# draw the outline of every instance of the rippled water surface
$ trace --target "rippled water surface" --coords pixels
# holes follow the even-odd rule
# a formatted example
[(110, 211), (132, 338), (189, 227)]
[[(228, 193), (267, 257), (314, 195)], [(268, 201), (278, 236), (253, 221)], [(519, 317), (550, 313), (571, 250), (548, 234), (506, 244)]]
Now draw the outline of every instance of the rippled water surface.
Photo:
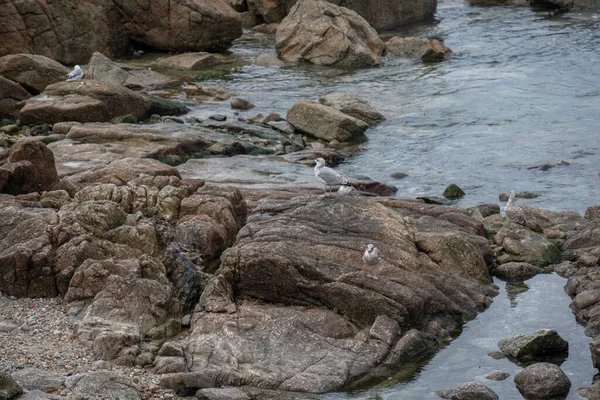
[[(568, 399), (583, 399), (577, 393), (577, 387), (589, 386), (596, 371), (593, 367), (588, 343), (589, 339), (583, 334), (583, 328), (575, 323), (573, 315), (568, 307), (570, 299), (562, 290), (565, 280), (556, 275), (537, 275), (523, 286), (511, 288), (501, 281), (496, 281), (501, 291), (489, 309), (467, 324), (459, 337), (447, 347), (432, 358), (429, 363), (403, 383), (393, 383), (395, 378), (390, 378), (390, 383), (367, 391), (348, 394), (332, 394), (323, 398), (328, 400), (359, 399), (403, 400), (440, 399), (435, 393), (436, 390), (455, 387), (461, 384), (474, 381), (480, 382), (491, 388), (502, 399), (522, 399), (513, 381), (514, 377), (522, 368), (505, 359), (496, 360), (487, 354), (493, 351), (499, 351), (497, 344), (499, 340), (515, 335), (534, 332), (539, 329), (549, 328), (554, 329), (569, 343), (569, 358), (560, 366), (568, 376), (572, 384)], [(493, 371), (503, 371), (509, 373), (510, 377), (503, 381), (488, 380), (484, 377)]]
[[(411, 27), (396, 34), (440, 37), (457, 54), (454, 59), (440, 63), (425, 64), (419, 61), (387, 58), (384, 67), (356, 71), (342, 76), (329, 78), (318, 75), (323, 69), (306, 67), (282, 69), (261, 67), (252, 64), (212, 77), (213, 82), (256, 104), (257, 108), (245, 114), (277, 112), (284, 115), (297, 100), (306, 99), (316, 101), (320, 95), (336, 91), (360, 94), (388, 118), (384, 123), (367, 131), (369, 141), (361, 146), (361, 151), (338, 167), (342, 173), (367, 176), (399, 186), (398, 196), (440, 195), (448, 184), (453, 182), (464, 188), (468, 195), (458, 204), (466, 206), (484, 202), (498, 202), (498, 193), (512, 190), (537, 192), (541, 197), (520, 202), (553, 209), (568, 209), (583, 212), (587, 206), (600, 203), (600, 74), (600, 21), (597, 14), (570, 13), (557, 16), (523, 7), (473, 7), (462, 1), (440, 0), (436, 21)], [(234, 55), (250, 60), (262, 53), (274, 53), (274, 41), (248, 32), (232, 49)], [(230, 113), (229, 103), (197, 109), (199, 115), (217, 112)], [(546, 170), (529, 169), (544, 164), (556, 164), (564, 160), (571, 164)], [(395, 181), (389, 174), (405, 171), (409, 177)]]

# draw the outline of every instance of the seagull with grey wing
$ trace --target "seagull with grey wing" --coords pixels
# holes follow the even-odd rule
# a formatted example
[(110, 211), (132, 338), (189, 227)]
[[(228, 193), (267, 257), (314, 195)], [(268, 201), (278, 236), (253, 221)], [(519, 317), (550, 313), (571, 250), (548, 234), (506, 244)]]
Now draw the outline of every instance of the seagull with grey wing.
[(363, 254), (363, 260), (366, 264), (371, 265), (375, 265), (379, 263), (380, 259), (378, 255), (378, 249), (372, 244), (368, 244), (366, 249), (364, 253)]
[(347, 185), (348, 183), (347, 179), (331, 168), (327, 167), (324, 159), (322, 158), (315, 159), (316, 165), (314, 168), (315, 176), (317, 180), (321, 183), (325, 185), (325, 193), (327, 193), (327, 189), (331, 186), (338, 185)]
[(75, 65), (74, 69), (70, 72), (68, 73), (68, 77), (67, 81), (71, 81), (80, 80), (84, 77), (84, 72), (79, 65)]
[(514, 190), (511, 190), (509, 198), (507, 204), (505, 208), (505, 213), (508, 219), (522, 225), (526, 225), (525, 213), (522, 208), (515, 204), (515, 199), (516, 195)]

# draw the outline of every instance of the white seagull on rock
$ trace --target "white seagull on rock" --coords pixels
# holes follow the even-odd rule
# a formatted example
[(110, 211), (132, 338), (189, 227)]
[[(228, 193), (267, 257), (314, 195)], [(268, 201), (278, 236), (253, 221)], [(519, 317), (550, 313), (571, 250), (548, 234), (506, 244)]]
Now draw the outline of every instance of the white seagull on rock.
[(315, 159), (316, 165), (314, 168), (315, 176), (317, 180), (321, 183), (325, 185), (325, 193), (327, 193), (327, 189), (331, 186), (338, 185), (347, 185), (348, 182), (347, 179), (331, 168), (327, 167), (324, 159), (322, 158)]
[(84, 77), (84, 72), (79, 65), (75, 65), (74, 69), (70, 72), (68, 73), (68, 77), (67, 81), (71, 81), (80, 80)]
[(363, 254), (363, 260), (366, 264), (371, 265), (375, 265), (379, 263), (380, 259), (378, 255), (378, 249), (372, 244), (368, 244), (366, 249), (364, 253)]
[(522, 208), (515, 204), (514, 205), (516, 195), (514, 190), (511, 190), (509, 198), (507, 204), (505, 208), (505, 213), (508, 219), (522, 225), (526, 225), (526, 221), (525, 214)]

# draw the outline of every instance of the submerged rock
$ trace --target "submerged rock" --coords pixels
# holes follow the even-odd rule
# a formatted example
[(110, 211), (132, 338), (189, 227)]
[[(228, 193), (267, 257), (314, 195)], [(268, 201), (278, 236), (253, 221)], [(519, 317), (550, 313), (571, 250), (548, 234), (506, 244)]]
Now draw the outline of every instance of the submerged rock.
[(278, 27), (276, 35), (276, 49), (279, 56), (283, 61), (292, 62), (306, 61), (313, 64), (327, 66), (366, 67), (379, 66), (382, 62), (381, 55), (384, 49), (384, 44), (378, 36), (376, 31), (360, 16), (355, 12), (322, 0), (299, 0)]
[(523, 396), (528, 399), (552, 399), (561, 398), (569, 393), (571, 382), (567, 375), (556, 365), (549, 363), (537, 363), (529, 366), (524, 369), (515, 376), (514, 381), (518, 389)]
[(487, 386), (477, 382), (470, 382), (465, 384), (461, 385), (454, 389), (447, 389), (436, 391), (436, 394), (442, 398), (456, 400), (498, 400), (499, 398), (497, 394)]

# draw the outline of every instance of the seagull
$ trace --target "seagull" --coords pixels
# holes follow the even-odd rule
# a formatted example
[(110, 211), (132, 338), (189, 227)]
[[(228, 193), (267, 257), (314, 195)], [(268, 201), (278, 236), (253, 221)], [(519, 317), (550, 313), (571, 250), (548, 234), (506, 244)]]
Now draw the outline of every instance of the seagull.
[(522, 225), (526, 224), (525, 214), (522, 208), (515, 204), (514, 205), (516, 195), (514, 190), (511, 190), (509, 198), (507, 204), (505, 208), (505, 212), (508, 219)]
[(321, 183), (325, 185), (325, 194), (329, 186), (338, 185), (345, 185), (348, 183), (346, 178), (340, 175), (339, 173), (325, 165), (325, 160), (322, 158), (315, 159), (316, 165), (314, 168), (315, 176), (317, 180)]
[(84, 72), (79, 65), (75, 65), (74, 69), (70, 72), (68, 73), (68, 77), (67, 81), (71, 81), (80, 80), (84, 77)]
[(366, 249), (364, 253), (363, 254), (363, 260), (366, 264), (371, 265), (375, 265), (379, 263), (380, 259), (378, 255), (378, 249), (372, 244), (368, 244)]
[(141, 50), (134, 50), (133, 53), (133, 57), (140, 57), (145, 54), (145, 51), (140, 49)]

